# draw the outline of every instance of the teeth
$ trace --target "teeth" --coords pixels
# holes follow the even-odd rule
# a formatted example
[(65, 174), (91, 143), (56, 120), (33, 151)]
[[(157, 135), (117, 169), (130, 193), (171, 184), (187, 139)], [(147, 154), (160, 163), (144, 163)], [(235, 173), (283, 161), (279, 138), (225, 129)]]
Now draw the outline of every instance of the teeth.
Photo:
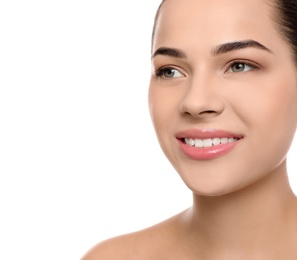
[(222, 144), (231, 143), (236, 141), (240, 139), (232, 137), (230, 138), (222, 138), (204, 139), (198, 139), (186, 138), (184, 139), (185, 143), (191, 146), (194, 146), (198, 148), (204, 148), (218, 145)]
[(225, 144), (228, 143), (228, 138), (221, 138), (221, 144)]
[(236, 140), (233, 138), (229, 138), (228, 141), (228, 143), (234, 142)]
[(203, 148), (203, 141), (200, 139), (195, 139), (195, 147), (202, 148)]
[(212, 145), (219, 145), (220, 143), (220, 138), (214, 138), (212, 143), (214, 144)]
[(212, 145), (212, 139), (207, 139), (203, 140), (203, 147), (211, 147)]
[(195, 144), (195, 140), (194, 139), (190, 139), (189, 141), (189, 145), (194, 146)]

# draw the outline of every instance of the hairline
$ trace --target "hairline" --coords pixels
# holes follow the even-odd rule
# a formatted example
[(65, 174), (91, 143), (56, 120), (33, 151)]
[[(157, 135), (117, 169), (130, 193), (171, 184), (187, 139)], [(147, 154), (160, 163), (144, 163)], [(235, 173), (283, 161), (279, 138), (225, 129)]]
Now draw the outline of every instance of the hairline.
[(151, 51), (153, 47), (153, 44), (155, 36), (155, 31), (157, 24), (158, 19), (160, 15), (160, 12), (161, 8), (166, 0), (162, 0), (162, 1), (159, 6), (156, 13), (154, 20), (152, 35), (151, 40)]
[[(297, 45), (295, 46), (291, 39), (289, 30), (285, 23), (286, 23), (286, 18), (284, 18), (284, 13), (281, 11), (283, 10), (281, 6), (282, 3), (281, 0), (264, 0), (269, 7), (270, 7), (268, 11), (271, 19), (274, 24), (275, 28), (279, 33), (281, 38), (286, 42), (290, 50), (293, 61), (297, 68)], [(157, 10), (154, 20), (151, 42), (151, 52), (153, 49), (153, 45), (155, 36), (155, 32), (157, 25), (158, 20), (160, 15), (160, 11), (163, 5), (166, 0), (162, 0)]]

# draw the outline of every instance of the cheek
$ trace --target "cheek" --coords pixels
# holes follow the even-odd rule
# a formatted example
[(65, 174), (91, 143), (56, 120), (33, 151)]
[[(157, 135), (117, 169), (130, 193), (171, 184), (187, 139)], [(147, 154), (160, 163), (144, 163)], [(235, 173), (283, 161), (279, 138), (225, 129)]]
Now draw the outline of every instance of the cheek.
[(179, 100), (183, 93), (176, 93), (179, 91), (165, 87), (160, 86), (156, 83), (151, 83), (150, 85), (148, 98), (150, 114), (156, 134), (159, 143), (163, 151), (166, 156), (172, 163), (173, 159), (174, 161), (172, 152), (174, 149), (173, 145), (175, 140), (173, 141), (175, 131), (176, 131), (175, 127), (178, 121), (179, 113)]
[(267, 100), (264, 101), (263, 117), (267, 119), (263, 122), (266, 123), (266, 127), (271, 139), (277, 147), (274, 148), (279, 150), (281, 156), (286, 156), (291, 144), (296, 130), (297, 116), (297, 87), (296, 83), (285, 79), (285, 77), (275, 79), (275, 83), (271, 85), (272, 90), (271, 95), (267, 96)]
[[(156, 131), (158, 133), (160, 128), (162, 128), (162, 124), (168, 113), (166, 110), (168, 110), (168, 106), (166, 106), (164, 98), (161, 91), (161, 93), (160, 94), (157, 88), (153, 85), (151, 83), (149, 90), (149, 100), (148, 98), (149, 104), (149, 109), (152, 121)], [(165, 110), (164, 112), (164, 108), (162, 104), (164, 104), (165, 105)], [(164, 100), (163, 102), (161, 101)]]
[(150, 114), (155, 128), (158, 134), (159, 132), (168, 131), (175, 119), (178, 114), (178, 102), (179, 94), (165, 87), (160, 86), (154, 82), (150, 84), (148, 99)]
[(273, 73), (271, 77), (255, 80), (251, 85), (247, 86), (242, 94), (244, 98), (240, 98), (240, 103), (237, 103), (239, 115), (244, 122), (247, 128), (248, 138), (250, 135), (251, 144), (250, 148), (257, 147), (261, 148), (256, 152), (263, 160), (267, 160), (272, 165), (285, 158), (290, 146), (295, 133), (297, 120), (297, 85), (294, 76), (286, 75), (286, 73)]
[(287, 125), (295, 125), (297, 120), (297, 85), (295, 77), (295, 73), (285, 73), (285, 71), (279, 72), (271, 72), (265, 76), (254, 76), (245, 81), (247, 83), (242, 83), (238, 86), (232, 86), (233, 94), (230, 95), (230, 103), (234, 111), (248, 127), (255, 127), (255, 125), (259, 125), (259, 130), (269, 128), (272, 130), (279, 127), (279, 126), (284, 127)]
[[(270, 81), (266, 82), (266, 85), (263, 84), (263, 91), (258, 97), (254, 98), (258, 108), (262, 116), (262, 121), (266, 123), (267, 128), (270, 128), (272, 132), (277, 134), (279, 132), (284, 135), (290, 135), (290, 132), (295, 130), (297, 118), (297, 85), (295, 81), (286, 79), (284, 75), (272, 78)], [(261, 119), (260, 118), (259, 124), (261, 123)], [(258, 111), (254, 111), (255, 114)]]
[(168, 98), (166, 98), (164, 91), (160, 91), (160, 90), (156, 84), (151, 83), (149, 89), (148, 101), (149, 105), (149, 109), (151, 118), (159, 143), (163, 150), (164, 144), (164, 137), (165, 139), (164, 134), (166, 127), (167, 129), (166, 122), (171, 119), (169, 119), (170, 111), (171, 110), (167, 103), (168, 102)]

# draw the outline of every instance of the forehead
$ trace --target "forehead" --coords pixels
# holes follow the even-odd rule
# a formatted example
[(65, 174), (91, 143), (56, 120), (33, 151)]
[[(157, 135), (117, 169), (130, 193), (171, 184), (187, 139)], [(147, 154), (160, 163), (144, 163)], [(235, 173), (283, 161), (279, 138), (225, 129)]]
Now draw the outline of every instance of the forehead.
[(216, 41), (223, 42), (261, 37), (261, 41), (268, 42), (279, 36), (275, 28), (275, 24), (272, 18), (273, 13), (273, 9), (266, 0), (242, 0), (238, 1), (232, 0), (166, 0), (161, 7), (158, 19), (156, 24), (155, 37), (154, 41), (155, 45), (175, 42), (180, 43), (184, 41), (189, 43), (189, 36), (192, 42), (210, 42)]

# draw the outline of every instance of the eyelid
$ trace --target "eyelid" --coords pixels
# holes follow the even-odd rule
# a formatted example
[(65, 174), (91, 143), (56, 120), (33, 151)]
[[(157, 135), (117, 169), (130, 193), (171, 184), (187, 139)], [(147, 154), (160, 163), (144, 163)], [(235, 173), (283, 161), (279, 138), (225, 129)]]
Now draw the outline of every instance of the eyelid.
[(155, 76), (159, 78), (169, 79), (171, 78), (167, 78), (161, 75), (166, 69), (170, 69), (178, 71), (182, 76), (180, 77), (173, 77), (173, 79), (185, 77), (186, 76), (184, 72), (181, 71), (181, 69), (173, 65), (167, 65), (163, 66), (155, 70), (154, 75), (155, 73)]
[[(230, 69), (232, 65), (240, 63), (244, 64), (252, 68), (253, 69), (249, 71), (257, 70), (263, 68), (261, 65), (255, 62), (249, 60), (241, 59), (235, 59), (233, 60), (229, 62), (228, 61), (227, 68), (225, 70), (226, 73), (245, 73), (243, 72), (228, 72)], [(247, 72), (246, 70), (245, 72)]]

